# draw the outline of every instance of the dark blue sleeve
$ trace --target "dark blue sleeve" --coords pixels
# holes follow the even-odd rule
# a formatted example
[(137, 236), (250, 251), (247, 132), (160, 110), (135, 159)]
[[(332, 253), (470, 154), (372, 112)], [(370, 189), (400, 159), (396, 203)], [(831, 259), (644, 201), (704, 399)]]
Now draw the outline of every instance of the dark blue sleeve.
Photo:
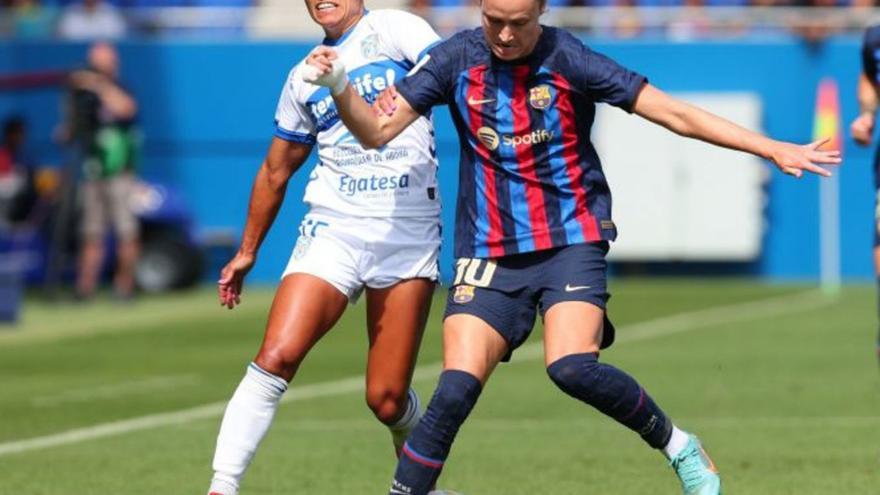
[(576, 81), (579, 90), (583, 91), (594, 101), (607, 103), (622, 108), (628, 112), (632, 112), (635, 101), (643, 85), (647, 82), (647, 78), (622, 66), (608, 57), (593, 51), (579, 43), (582, 52), (576, 61), (575, 67), (580, 68), (580, 80)]
[(442, 42), (431, 48), (428, 52), (405, 78), (396, 84), (397, 91), (410, 105), (417, 112), (423, 115), (427, 114), (433, 106), (445, 104), (452, 89), (452, 78), (454, 58), (450, 56), (452, 43), (448, 40)]
[(863, 71), (868, 79), (875, 84), (879, 82), (878, 79), (878, 63), (877, 56), (880, 49), (880, 26), (874, 26), (866, 30), (862, 47), (862, 65)]

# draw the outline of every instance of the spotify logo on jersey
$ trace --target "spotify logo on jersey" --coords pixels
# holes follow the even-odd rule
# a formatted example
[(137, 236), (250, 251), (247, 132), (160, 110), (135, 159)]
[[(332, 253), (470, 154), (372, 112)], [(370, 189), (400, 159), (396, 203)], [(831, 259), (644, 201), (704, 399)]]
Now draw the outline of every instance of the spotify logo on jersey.
[(516, 148), (522, 145), (529, 145), (545, 143), (552, 141), (555, 136), (555, 132), (542, 129), (519, 135), (504, 135), (500, 136), (493, 128), (483, 126), (477, 130), (477, 136), (482, 143), (491, 151), (495, 151), (500, 145)]
[(497, 149), (500, 143), (500, 139), (499, 136), (495, 130), (489, 127), (484, 127), (477, 129), (477, 136), (484, 145), (491, 151), (493, 151)]

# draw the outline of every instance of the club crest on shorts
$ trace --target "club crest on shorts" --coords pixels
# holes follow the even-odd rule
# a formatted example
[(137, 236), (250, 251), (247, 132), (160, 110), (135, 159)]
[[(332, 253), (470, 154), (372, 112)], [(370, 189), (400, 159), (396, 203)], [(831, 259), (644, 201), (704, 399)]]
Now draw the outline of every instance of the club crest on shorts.
[(455, 290), (453, 296), (453, 300), (455, 303), (462, 304), (470, 302), (474, 298), (475, 292), (475, 287), (468, 285), (460, 285), (455, 287)]
[(373, 59), (378, 57), (379, 53), (379, 38), (377, 34), (371, 34), (363, 39), (361, 43), (361, 48), (362, 56), (367, 59)]
[(312, 241), (312, 237), (304, 235), (300, 235), (297, 240), (294, 248), (293, 255), (293, 259), (300, 259), (304, 257)]
[(550, 105), (551, 99), (550, 86), (543, 84), (538, 86), (531, 88), (529, 92), (529, 102), (532, 107), (539, 110), (544, 110)]

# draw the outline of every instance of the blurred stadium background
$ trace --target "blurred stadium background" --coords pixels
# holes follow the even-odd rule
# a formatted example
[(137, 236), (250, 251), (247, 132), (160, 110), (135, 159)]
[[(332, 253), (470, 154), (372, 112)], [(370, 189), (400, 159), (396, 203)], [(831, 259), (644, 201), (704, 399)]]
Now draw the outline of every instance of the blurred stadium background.
[[(286, 74), (322, 37), (299, 0), (124, 0), (83, 4), (65, 0), (3, 0), (0, 12), (0, 121), (16, 115), (28, 124), (27, 150), (40, 207), (26, 222), (0, 223), (0, 318), (0, 401), (0, 494), (198, 493), (205, 490), (221, 410), (259, 342), (274, 283), (287, 261), (301, 216), (305, 170), (294, 176), (285, 204), (250, 276), (242, 307), (230, 313), (217, 306), (211, 283), (236, 246), (243, 227), (251, 181), (272, 134), (274, 108)], [(805, 143), (820, 135), (833, 138), (843, 148), (844, 162), (832, 180), (791, 179), (748, 156), (685, 141), (617, 110), (601, 109), (593, 135), (614, 193), (620, 239), (612, 249), (611, 309), (623, 337), (605, 357), (640, 376), (677, 420), (699, 431), (726, 477), (727, 493), (758, 494), (880, 493), (880, 387), (874, 345), (878, 320), (871, 251), (874, 228), (873, 149), (855, 147), (845, 130), (858, 112), (855, 96), (862, 30), (880, 17), (872, 1), (622, 0), (552, 1), (543, 22), (575, 30), (594, 48), (645, 74), (659, 87), (779, 139)], [(442, 484), (469, 494), (676, 493), (676, 483), (663, 464), (626, 432), (559, 394), (544, 376), (536, 334), (511, 364), (500, 369), (457, 443)], [(148, 228), (137, 279), (143, 291), (135, 301), (123, 304), (105, 297), (80, 305), (67, 298), (76, 236), (57, 242), (59, 204), (75, 160), (57, 141), (64, 76), (84, 64), (89, 38), (65, 25), (65, 18), (84, 11), (102, 22), (120, 51), (123, 81), (140, 102), (139, 126), (145, 138), (138, 173), (145, 183), (132, 198)], [(308, 360), (243, 486), (247, 493), (384, 493), (393, 465), (385, 432), (361, 403), (365, 337), (361, 305), (354, 307)], [(366, 0), (368, 8), (406, 8), (427, 17), (443, 36), (479, 24), (478, 8), (464, 0)], [(457, 177), (458, 140), (445, 109), (435, 113), (445, 225), (451, 225)], [(415, 383), (425, 398), (437, 379), (443, 294), (438, 291)], [(451, 271), (451, 230), (444, 240), (442, 268), (447, 279)]]

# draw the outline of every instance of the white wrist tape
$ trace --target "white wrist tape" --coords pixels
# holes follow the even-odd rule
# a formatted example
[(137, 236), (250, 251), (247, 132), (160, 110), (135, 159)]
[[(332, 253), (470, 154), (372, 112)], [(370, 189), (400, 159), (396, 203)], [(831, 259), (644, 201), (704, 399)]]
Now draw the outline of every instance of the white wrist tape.
[(304, 81), (310, 83), (329, 88), (333, 95), (339, 95), (344, 91), (348, 83), (348, 79), (346, 74), (344, 65), (341, 60), (337, 59), (332, 61), (332, 70), (328, 73), (323, 75), (319, 73), (319, 69), (307, 63), (302, 66), (302, 76)]

